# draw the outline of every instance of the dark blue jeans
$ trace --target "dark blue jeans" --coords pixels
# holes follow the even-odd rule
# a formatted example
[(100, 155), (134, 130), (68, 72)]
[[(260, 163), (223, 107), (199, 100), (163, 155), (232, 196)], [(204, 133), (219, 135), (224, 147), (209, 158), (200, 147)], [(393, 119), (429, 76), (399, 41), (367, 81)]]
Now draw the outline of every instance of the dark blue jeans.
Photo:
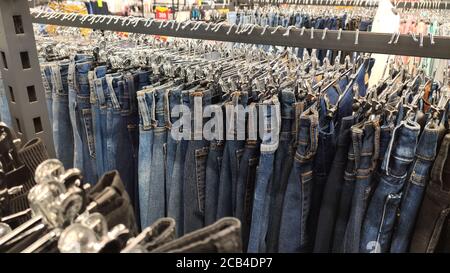
[(392, 253), (402, 253), (408, 251), (410, 240), (413, 233), (415, 223), (423, 198), (425, 187), (428, 181), (433, 163), (436, 156), (440, 140), (445, 130), (443, 127), (435, 126), (436, 127), (426, 126), (420, 137), (417, 147), (415, 157), (403, 195), (400, 207), (400, 216), (398, 220), (397, 227), (393, 235), (390, 251)]
[(406, 178), (408, 169), (413, 161), (419, 135), (420, 131), (420, 127), (416, 122), (410, 121), (402, 121), (394, 130), (383, 162), (380, 180), (370, 201), (362, 228), (360, 247), (360, 252), (386, 252), (390, 249), (391, 238), (397, 213), (398, 206), (400, 201), (403, 185)]
[(419, 211), (415, 225), (410, 248), (410, 252), (417, 253), (449, 252), (448, 218), (450, 213), (450, 174), (449, 170), (450, 164), (449, 156), (450, 140), (450, 133), (444, 137), (431, 172), (431, 178), (427, 186), (424, 198)]
[(332, 248), (335, 225), (338, 221), (339, 205), (344, 184), (346, 180), (344, 180), (344, 175), (346, 167), (349, 148), (351, 145), (351, 125), (352, 127), (356, 119), (352, 116), (342, 118), (341, 126), (337, 140), (337, 146), (336, 151), (330, 171), (326, 182), (321, 206), (319, 216), (315, 241), (314, 252), (325, 253), (329, 252)]
[(243, 248), (247, 249), (248, 245), (252, 214), (254, 190), (255, 192), (256, 173), (258, 165), (260, 152), (260, 145), (258, 141), (252, 140), (247, 140), (245, 147), (244, 153), (241, 159), (238, 180), (238, 184), (236, 196), (236, 216), (241, 222), (241, 229)]
[(379, 146), (380, 132), (379, 119), (367, 121), (362, 124), (355, 125), (352, 129), (353, 149), (354, 153), (355, 171), (354, 189), (351, 206), (346, 209), (349, 211), (348, 221), (343, 242), (343, 252), (352, 253), (358, 253), (360, 244), (362, 224), (364, 219), (369, 200), (370, 195), (373, 189), (372, 176), (376, 168), (379, 155)]
[(309, 250), (309, 242), (312, 240), (308, 236), (306, 228), (310, 210), (312, 191), (314, 158), (316, 154), (318, 146), (318, 112), (313, 108), (309, 108), (300, 117), (297, 139), (297, 147), (293, 166), (290, 174), (283, 204), (280, 230), (279, 245), (279, 252), (303, 252)]

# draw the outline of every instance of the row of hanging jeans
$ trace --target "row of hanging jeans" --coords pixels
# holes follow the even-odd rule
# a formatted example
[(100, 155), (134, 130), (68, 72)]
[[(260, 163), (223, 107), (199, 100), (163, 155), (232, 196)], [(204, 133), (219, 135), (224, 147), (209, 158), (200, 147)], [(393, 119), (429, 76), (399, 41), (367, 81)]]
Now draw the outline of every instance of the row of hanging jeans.
[(98, 180), (98, 176), (108, 171), (117, 170), (122, 174), (125, 186), (138, 216), (137, 187), (137, 159), (139, 136), (137, 107), (135, 91), (149, 83), (148, 72), (132, 71), (125, 73), (107, 74), (106, 66), (95, 66), (92, 55), (84, 54), (76, 54), (71, 59), (42, 64), (43, 81), (46, 92), (46, 98), (50, 120), (53, 127), (53, 136), (57, 158), (68, 168), (73, 167), (83, 170), (85, 180), (93, 184)]
[[(266, 26), (275, 27), (280, 26), (284, 27), (295, 26), (299, 28), (314, 29), (343, 30), (371, 31), (371, 29), (373, 18), (369, 17), (355, 16), (345, 13), (338, 15), (320, 16), (309, 14), (305, 11), (297, 11), (287, 12), (280, 10), (276, 11), (250, 10), (245, 11), (231, 12), (227, 13), (227, 23), (239, 25), (254, 24), (261, 26)], [(321, 63), (326, 55), (332, 63), (337, 55), (337, 53), (330, 50), (321, 49), (323, 50), (317, 50), (317, 58)], [(297, 56), (302, 56), (304, 50), (300, 49), (297, 52)], [(266, 50), (270, 50), (270, 46), (266, 45), (262, 45), (261, 47)], [(345, 52), (340, 56), (345, 56), (349, 54), (349, 52)], [(307, 51), (311, 54), (311, 48)]]
[[(209, 224), (223, 217), (232, 216), (241, 220), (244, 249), (253, 252), (278, 251), (278, 243), (282, 246), (279, 251), (296, 251), (300, 245), (306, 245), (305, 229), (308, 218), (317, 219), (321, 200), (321, 193), (331, 161), (329, 153), (333, 151), (335, 124), (324, 119), (326, 107), (322, 107), (320, 128), (318, 110), (299, 97), (295, 87), (283, 88), (261, 99), (257, 96), (265, 91), (251, 85), (244, 85), (232, 92), (227, 92), (226, 84), (205, 86), (174, 80), (167, 82), (156, 83), (137, 92), (140, 120), (139, 173), (139, 195), (142, 227), (164, 216), (176, 219), (179, 234), (190, 232)], [(209, 107), (213, 113), (229, 106), (251, 109), (242, 123), (233, 123), (239, 118), (232, 114), (226, 113), (227, 135), (207, 141), (201, 134), (187, 132), (187, 136), (177, 141), (173, 136), (174, 125), (179, 122), (179, 116), (173, 117), (173, 108), (184, 106), (191, 111), (181, 114), (187, 121), (180, 130), (186, 130), (184, 126), (188, 123), (190, 128), (206, 126), (215, 118), (204, 118), (200, 109), (194, 107), (196, 99), (204, 110)], [(361, 65), (352, 77), (343, 74), (337, 82), (325, 91), (333, 103), (337, 103), (339, 93), (343, 95), (338, 114), (344, 116), (352, 113), (353, 86), (357, 84), (361, 96), (365, 95), (366, 86), (364, 80), (373, 63), (368, 61)], [(249, 138), (263, 123), (266, 131), (256, 139)], [(304, 194), (300, 184), (308, 185), (303, 200), (298, 199), (298, 194)], [(244, 129), (246, 138), (238, 138), (240, 125)], [(261, 124), (249, 117), (257, 115)], [(315, 162), (316, 148), (320, 154)], [(269, 110), (260, 112), (266, 105)], [(282, 125), (277, 131), (277, 123)]]
[[(52, 108), (55, 143), (69, 145), (71, 136), (73, 141), (73, 164), (86, 171), (86, 181), (97, 181), (94, 176), (118, 168), (143, 228), (163, 217), (175, 218), (177, 236), (197, 230), (224, 217), (232, 216), (241, 220), (244, 249), (250, 252), (367, 252), (406, 251), (416, 229), (413, 218), (419, 213), (424, 187), (402, 186), (427, 181), (434, 157), (428, 152), (439, 147), (434, 131), (427, 133), (430, 126), (425, 126), (435, 111), (434, 97), (442, 95), (440, 84), (417, 77), (412, 80), (400, 73), (386, 80), (375, 90), (377, 95), (389, 93), (389, 99), (380, 113), (370, 108), (372, 99), (366, 98), (366, 84), (374, 60), (368, 59), (349, 70), (340, 70), (338, 79), (324, 89), (317, 84), (321, 81), (312, 74), (294, 82), (312, 81), (312, 87), (278, 83), (263, 85), (257, 81), (237, 84), (166, 75), (157, 67), (112, 72), (104, 65), (97, 66), (90, 55), (77, 54), (71, 60), (45, 65), (43, 70), (48, 101)], [(210, 121), (223, 119), (228, 135), (207, 139), (194, 129), (211, 126)], [(229, 106), (247, 108), (244, 121), (226, 111)], [(416, 112), (410, 110), (411, 97), (423, 89), (423, 95), (416, 103)], [(403, 107), (399, 102), (406, 90), (412, 90)], [(262, 123), (264, 131), (257, 139), (248, 137), (260, 131)], [(239, 139), (239, 125), (244, 127), (245, 137)], [(411, 111), (422, 123), (410, 120)], [(172, 115), (177, 108), (185, 109), (178, 115)], [(257, 116), (262, 122), (253, 122), (252, 116)], [(177, 139), (174, 131), (185, 135)], [(317, 73), (309, 64), (310, 73)], [(204, 109), (209, 109), (209, 115), (204, 115)], [(365, 117), (372, 112), (376, 117)], [(423, 227), (422, 233), (431, 232)]]

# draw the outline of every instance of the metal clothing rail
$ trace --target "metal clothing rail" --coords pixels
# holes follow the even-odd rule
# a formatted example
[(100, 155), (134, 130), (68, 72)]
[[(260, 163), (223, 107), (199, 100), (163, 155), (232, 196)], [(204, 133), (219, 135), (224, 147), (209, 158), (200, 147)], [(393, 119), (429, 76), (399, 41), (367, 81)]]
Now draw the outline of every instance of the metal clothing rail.
[[(284, 4), (301, 5), (311, 5), (346, 6), (371, 7), (378, 7), (378, 0), (248, 0), (251, 4), (268, 5)], [(430, 9), (450, 9), (450, 5), (449, 1), (443, 0), (438, 0), (436, 1), (392, 1), (393, 5), (397, 8)]]
[(87, 15), (33, 12), (31, 16), (34, 23), (115, 31), (186, 38), (232, 42), (308, 48), (326, 49), (359, 52), (438, 58), (443, 59), (450, 59), (450, 37), (432, 36), (414, 36), (406, 35), (352, 31), (330, 30), (319, 30), (300, 28), (293, 26), (287, 28), (281, 27), (262, 27), (254, 25), (236, 26), (238, 25), (217, 24), (201, 22), (189, 22), (180, 23), (173, 21), (162, 21), (133, 17), (124, 17), (100, 15)]

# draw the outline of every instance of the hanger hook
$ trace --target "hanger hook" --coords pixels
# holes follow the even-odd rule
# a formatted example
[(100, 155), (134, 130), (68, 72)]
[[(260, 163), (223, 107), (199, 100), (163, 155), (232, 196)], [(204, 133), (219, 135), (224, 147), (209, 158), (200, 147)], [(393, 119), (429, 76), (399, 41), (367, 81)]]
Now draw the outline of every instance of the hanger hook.
[(303, 36), (306, 28), (304, 27), (302, 27), (300, 34), (302, 36)]
[(234, 25), (235, 26), (237, 25), (233, 23), (234, 24), (230, 25), (229, 29), (226, 34), (227, 35), (229, 35)]
[(359, 44), (359, 29), (356, 29), (355, 36), (355, 40), (354, 44), (357, 45)]
[(432, 45), (434, 45), (435, 44), (434, 37), (433, 33), (429, 33), (430, 39), (431, 46)]
[(284, 36), (289, 36), (290, 35), (290, 31), (292, 28), (296, 28), (296, 27), (292, 25), (288, 27), (287, 30), (283, 35)]
[(269, 26), (267, 25), (265, 25), (263, 29), (263, 30), (260, 35), (264, 35), (266, 31)]
[(310, 39), (314, 39), (314, 27), (311, 27), (310, 32)]
[(340, 40), (341, 38), (342, 32), (342, 28), (339, 28), (337, 36), (337, 40)]
[(408, 34), (410, 34), (412, 37), (414, 42), (418, 42), (418, 40), (415, 33), (411, 31), (409, 31)]
[(246, 34), (249, 35), (253, 32), (253, 31), (256, 26), (256, 24), (253, 24), (251, 27), (250, 31)]
[(321, 40), (324, 40), (326, 37), (326, 35), (328, 28), (325, 27), (323, 31)]
[(278, 29), (282, 27), (283, 26), (277, 26), (271, 33), (272, 35), (276, 33), (278, 30)]
[(419, 47), (423, 47), (423, 43), (424, 37), (423, 33), (419, 33), (419, 41), (420, 39), (419, 43)]

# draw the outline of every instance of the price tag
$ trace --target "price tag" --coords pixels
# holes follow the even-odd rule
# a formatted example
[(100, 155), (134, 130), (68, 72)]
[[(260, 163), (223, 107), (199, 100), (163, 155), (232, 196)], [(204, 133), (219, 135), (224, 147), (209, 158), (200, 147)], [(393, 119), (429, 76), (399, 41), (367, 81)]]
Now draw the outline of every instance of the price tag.
[(103, 7), (103, 0), (97, 0), (97, 3), (99, 8)]

